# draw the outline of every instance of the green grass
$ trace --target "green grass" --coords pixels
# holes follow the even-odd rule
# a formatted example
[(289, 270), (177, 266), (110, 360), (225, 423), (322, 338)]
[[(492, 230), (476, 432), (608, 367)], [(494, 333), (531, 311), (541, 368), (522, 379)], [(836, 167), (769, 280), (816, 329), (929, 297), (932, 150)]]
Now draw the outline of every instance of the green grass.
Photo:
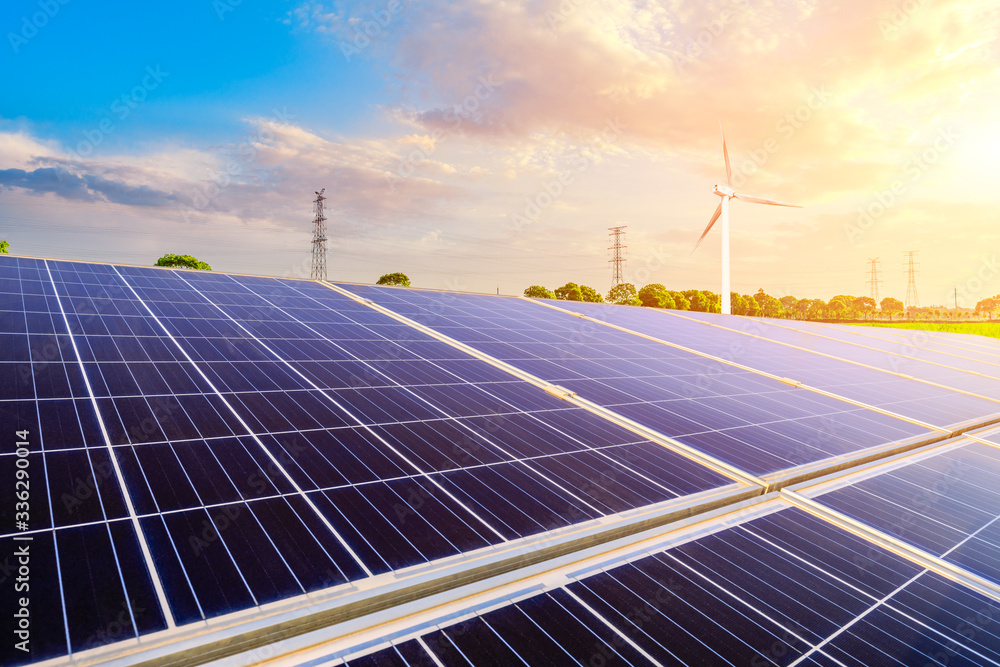
[(991, 337), (1000, 338), (1000, 321), (993, 322), (890, 322), (856, 323), (860, 326), (869, 326), (907, 329), (915, 329), (979, 335)]

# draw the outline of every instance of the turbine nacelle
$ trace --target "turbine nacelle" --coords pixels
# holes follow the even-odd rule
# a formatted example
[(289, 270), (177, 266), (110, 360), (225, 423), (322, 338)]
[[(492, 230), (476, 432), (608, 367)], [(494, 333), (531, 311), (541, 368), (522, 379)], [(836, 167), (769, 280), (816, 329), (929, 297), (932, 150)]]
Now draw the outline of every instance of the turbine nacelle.
[(723, 185), (719, 185), (715, 185), (714, 194), (725, 197), (729, 197), (731, 198), (736, 195), (735, 191), (730, 187)]

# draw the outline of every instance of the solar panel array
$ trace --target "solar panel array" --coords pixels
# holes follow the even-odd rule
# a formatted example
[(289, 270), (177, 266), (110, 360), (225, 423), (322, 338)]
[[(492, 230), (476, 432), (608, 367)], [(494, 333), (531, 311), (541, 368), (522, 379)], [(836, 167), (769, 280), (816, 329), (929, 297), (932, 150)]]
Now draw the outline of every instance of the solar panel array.
[[(258, 622), (279, 611), (314, 609), (317, 600), (384, 590), (445, 563), (454, 586), (488, 579), (482, 563), (527, 567), (543, 545), (562, 555), (763, 494), (752, 518), (718, 518), (710, 533), (684, 544), (651, 548), (603, 571), (468, 614), (470, 620), (361, 647), (339, 647), (328, 659), (356, 664), (464, 664), (569, 662), (569, 658), (661, 664), (759, 656), (782, 665), (801, 654), (805, 664), (866, 664), (879, 631), (925, 644), (967, 642), (977, 659), (996, 660), (996, 630), (983, 631), (973, 643), (939, 626), (946, 615), (997, 602), (994, 522), (1000, 513), (996, 460), (1000, 439), (989, 431), (953, 445), (946, 437), (999, 420), (1000, 347), (928, 335), (903, 348), (899, 333), (846, 334), (839, 328), (556, 302), (196, 272), (6, 257), (0, 261), (0, 334), (3, 424), (26, 445), (0, 450), (0, 586), (0, 617), (11, 620), (22, 605), (13, 592), (17, 550), (30, 544), (30, 648), (24, 653), (10, 641), (0, 649), (4, 665), (79, 658), (122, 661), (215, 631)], [(774, 501), (776, 488), (893, 454), (886, 476), (850, 471), (838, 487), (810, 486)], [(903, 535), (885, 518), (921, 488), (949, 498), (910, 512)], [(940, 491), (934, 471), (956, 465), (966, 472)], [(630, 619), (634, 595), (650, 603), (653, 622)], [(883, 533), (913, 547), (910, 559), (878, 542)], [(14, 486), (19, 469), (31, 475), (27, 502)], [(978, 578), (974, 587), (948, 577), (949, 566)], [(836, 629), (875, 604), (849, 632)], [(920, 568), (922, 553), (946, 565)], [(865, 525), (860, 535), (846, 531), (852, 520)], [(876, 563), (854, 573), (859, 557)]]

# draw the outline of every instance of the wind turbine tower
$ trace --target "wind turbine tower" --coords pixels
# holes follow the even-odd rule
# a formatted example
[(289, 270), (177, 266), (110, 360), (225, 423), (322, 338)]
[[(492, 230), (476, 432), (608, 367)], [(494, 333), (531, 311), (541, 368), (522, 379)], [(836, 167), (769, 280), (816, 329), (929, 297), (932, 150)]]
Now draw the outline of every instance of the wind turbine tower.
[(726, 185), (715, 185), (714, 194), (720, 196), (721, 200), (710, 221), (695, 246), (695, 251), (717, 220), (721, 217), (722, 221), (722, 230), (721, 271), (722, 275), (721, 300), (721, 313), (731, 315), (730, 258), (729, 204), (731, 199), (738, 199), (751, 203), (800, 208), (802, 206), (774, 201), (737, 193), (733, 190), (731, 168), (724, 134), (720, 121), (720, 132), (722, 132), (722, 144), (727, 176)]

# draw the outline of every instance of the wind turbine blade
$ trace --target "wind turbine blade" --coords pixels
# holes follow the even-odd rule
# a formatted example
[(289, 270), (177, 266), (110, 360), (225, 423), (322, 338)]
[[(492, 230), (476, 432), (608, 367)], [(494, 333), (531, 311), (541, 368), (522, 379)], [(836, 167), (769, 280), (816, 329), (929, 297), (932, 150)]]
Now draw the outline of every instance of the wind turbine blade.
[(727, 186), (732, 187), (731, 171), (731, 167), (723, 129), (722, 128), (721, 119), (720, 121), (720, 133), (722, 134), (723, 150), (724, 156), (727, 175)]
[(780, 206), (802, 208), (801, 205), (790, 204), (761, 198), (754, 197), (747, 195), (738, 193), (734, 194), (735, 198), (752, 203)]
[(720, 202), (707, 226), (698, 240), (691, 254), (700, 246), (700, 244), (722, 213), (722, 202)]

